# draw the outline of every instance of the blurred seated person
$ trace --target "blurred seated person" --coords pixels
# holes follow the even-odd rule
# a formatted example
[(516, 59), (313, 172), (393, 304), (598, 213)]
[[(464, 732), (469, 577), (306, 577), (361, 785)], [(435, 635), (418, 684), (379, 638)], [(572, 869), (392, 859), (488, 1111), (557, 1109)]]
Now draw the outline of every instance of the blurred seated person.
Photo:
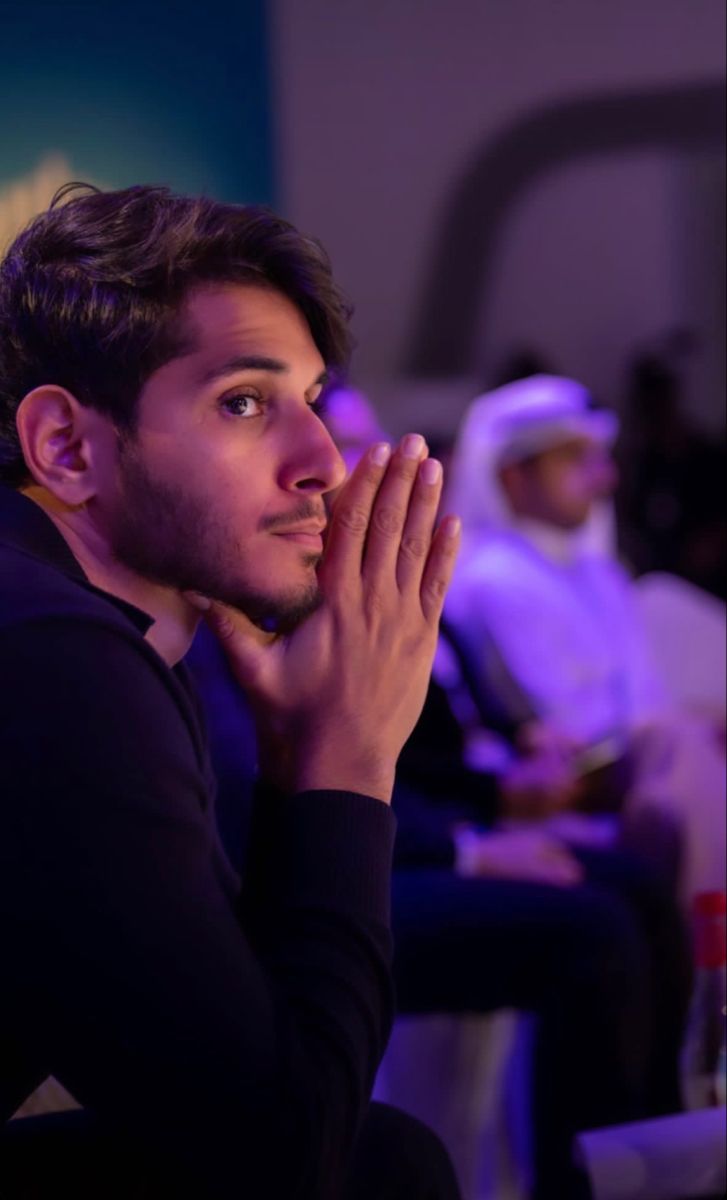
[(694, 336), (685, 330), (675, 331), (661, 342), (635, 355), (628, 368), (624, 414), (624, 430), (619, 442), (620, 487), (617, 499), (622, 543), (637, 573), (660, 571), (673, 573), (724, 600), (726, 595), (727, 523), (724, 506), (724, 482), (727, 453), (723, 439), (705, 432), (690, 416), (684, 401), (682, 377), (686, 358), (698, 348)]
[[(395, 945), (394, 972), (399, 1010), (406, 1013), (489, 1012), (508, 1007), (535, 1014), (536, 1026), (530, 1106), (533, 1137), (533, 1200), (581, 1200), (580, 1180), (570, 1158), (576, 1131), (679, 1109), (677, 1060), (690, 977), (681, 923), (668, 895), (635, 863), (617, 854), (571, 849), (538, 829), (502, 831), (485, 827), (498, 813), (497, 778), (470, 771), (460, 763), (461, 733), (443, 690), (433, 683), (420, 724), (404, 750), (393, 802), (399, 825), (392, 883), (392, 924)], [(248, 845), (252, 780), (249, 757), (238, 752), (240, 740), (254, 736), (252, 718), (213, 637), (202, 627), (188, 660), (207, 708), (212, 762), (219, 782), (216, 811), (222, 839), (233, 865), (243, 870)]]
[[(579, 1184), (570, 1162), (570, 1143), (575, 1130), (678, 1109), (679, 1103), (676, 1063), (689, 985), (689, 965), (681, 921), (668, 893), (636, 862), (625, 855), (572, 847), (538, 828), (503, 829), (497, 826), (504, 814), (570, 803), (575, 784), (549, 745), (526, 758), (514, 756), (502, 773), (470, 769), (464, 761), (463, 715), (467, 680), (460, 675), (458, 694), (432, 681), (420, 721), (400, 756), (394, 802), (398, 825), (393, 892), (396, 984), (402, 1012), (489, 1012), (506, 1006), (538, 1015), (532, 1095), (536, 1197), (577, 1197)], [(365, 395), (339, 384), (324, 398), (324, 418), (351, 470), (370, 441), (385, 436)], [(445, 637), (441, 638), (436, 673), (447, 683), (456, 654)], [(493, 708), (490, 715), (502, 738), (512, 744), (517, 724)]]
[[(549, 754), (572, 779), (569, 807), (621, 809), (628, 829), (648, 810), (664, 812), (680, 831), (682, 846), (681, 890), (686, 899), (697, 891), (725, 886), (724, 755), (712, 729), (694, 716), (676, 709), (649, 655), (631, 581), (615, 555), (610, 497), (617, 478), (610, 451), (618, 430), (615, 414), (594, 408), (586, 388), (567, 378), (537, 376), (514, 382), (474, 401), (461, 426), (452, 460), (448, 503), (462, 515), (464, 540), (444, 616), (478, 685), (493, 694), (519, 728), (519, 750)], [(605, 776), (614, 786), (595, 794), (590, 782), (602, 784)], [(500, 755), (513, 762), (513, 750), (500, 746)]]

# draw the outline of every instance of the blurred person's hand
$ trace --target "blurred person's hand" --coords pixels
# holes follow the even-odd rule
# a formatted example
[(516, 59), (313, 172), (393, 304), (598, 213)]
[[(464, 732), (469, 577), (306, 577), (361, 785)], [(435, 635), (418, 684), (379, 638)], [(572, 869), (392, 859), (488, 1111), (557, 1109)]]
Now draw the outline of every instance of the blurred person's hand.
[(524, 723), (519, 729), (517, 735), (517, 746), (523, 755), (546, 755), (562, 759), (565, 764), (571, 762), (582, 748), (580, 743), (555, 723), (544, 719), (536, 719)]
[(577, 806), (583, 797), (586, 785), (571, 764), (570, 757), (553, 750), (543, 750), (515, 759), (499, 777), (500, 810), (505, 817), (519, 819), (541, 819)]
[(583, 867), (563, 843), (537, 829), (484, 832), (463, 825), (454, 830), (455, 852), (455, 871), (459, 876), (467, 878), (498, 878), (560, 886), (574, 886), (583, 881)]

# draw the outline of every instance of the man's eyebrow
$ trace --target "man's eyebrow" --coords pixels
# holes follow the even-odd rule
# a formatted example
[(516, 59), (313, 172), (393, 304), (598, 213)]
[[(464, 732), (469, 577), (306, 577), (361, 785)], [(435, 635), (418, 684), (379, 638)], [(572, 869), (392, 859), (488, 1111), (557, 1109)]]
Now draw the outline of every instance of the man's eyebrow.
[(203, 372), (200, 378), (201, 383), (208, 384), (233, 373), (246, 370), (255, 370), (279, 374), (286, 373), (290, 369), (284, 362), (270, 357), (257, 355), (236, 355), (225, 361), (210, 368)]
[[(210, 368), (201, 375), (200, 380), (201, 385), (208, 385), (222, 378), (240, 371), (254, 370), (278, 374), (288, 373), (290, 369), (289, 365), (280, 360), (261, 355), (238, 355)], [(328, 380), (328, 373), (325, 369), (314, 382), (312, 386), (323, 386)]]

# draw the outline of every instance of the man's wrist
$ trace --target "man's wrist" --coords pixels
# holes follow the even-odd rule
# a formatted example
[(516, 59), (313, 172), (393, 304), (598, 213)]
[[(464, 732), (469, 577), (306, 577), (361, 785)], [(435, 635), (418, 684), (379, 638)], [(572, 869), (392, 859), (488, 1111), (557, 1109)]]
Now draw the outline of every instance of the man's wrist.
[(308, 753), (303, 760), (297, 763), (291, 774), (291, 782), (295, 792), (310, 791), (348, 791), (370, 796), (388, 804), (391, 802), (395, 777), (395, 762), (383, 762), (370, 756), (362, 756), (358, 759), (347, 756), (343, 758), (339, 752), (318, 754)]
[(382, 753), (379, 747), (356, 747), (340, 730), (337, 737), (328, 727), (319, 731), (309, 729), (293, 738), (283, 733), (257, 728), (259, 776), (284, 793), (291, 795), (307, 791), (346, 791), (367, 795), (390, 804), (395, 780), (396, 756)]

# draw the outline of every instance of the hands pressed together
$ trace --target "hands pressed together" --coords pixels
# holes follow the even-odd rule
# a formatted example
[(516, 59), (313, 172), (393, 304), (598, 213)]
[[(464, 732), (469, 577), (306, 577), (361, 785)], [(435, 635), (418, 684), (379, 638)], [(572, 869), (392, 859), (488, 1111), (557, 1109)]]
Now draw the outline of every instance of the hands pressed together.
[(318, 576), (322, 599), (320, 607), (290, 634), (268, 635), (254, 626), (244, 615), (213, 602), (205, 615), (222, 644), (234, 673), (255, 709), (261, 745), (261, 765), (266, 775), (285, 790), (332, 789), (352, 790), (390, 802), (396, 761), (422, 710), (431, 671), (440, 617), (459, 542), (459, 520), (448, 516), (435, 526), (442, 485), (441, 464), (428, 457), (424, 439), (412, 433), (392, 452), (384, 442), (370, 448), (336, 498)]
[(468, 827), (460, 827), (454, 834), (456, 855), (455, 870), (460, 876), (468, 878), (496, 878), (559, 886), (572, 886), (582, 882), (584, 875), (582, 865), (568, 847), (556, 837), (537, 829), (520, 829), (481, 831)]
[[(222, 644), (233, 671), (256, 713), (263, 773), (287, 793), (313, 789), (351, 790), (390, 802), (397, 757), (420, 715), (431, 673), (441, 613), (459, 545), (460, 521), (452, 515), (435, 524), (443, 487), (441, 465), (428, 457), (424, 439), (412, 433), (393, 451), (383, 442), (369, 449), (335, 499), (318, 576), (322, 605), (290, 634), (266, 634), (241, 613), (215, 602), (206, 607), (206, 619)], [(455, 833), (458, 873), (465, 876), (510, 878), (566, 886), (581, 882), (582, 868), (564, 845), (537, 829), (482, 833), (465, 827)], [(571, 776), (564, 768), (563, 747), (529, 746), (531, 757), (506, 785), (513, 816), (538, 815), (564, 807), (571, 798)]]

